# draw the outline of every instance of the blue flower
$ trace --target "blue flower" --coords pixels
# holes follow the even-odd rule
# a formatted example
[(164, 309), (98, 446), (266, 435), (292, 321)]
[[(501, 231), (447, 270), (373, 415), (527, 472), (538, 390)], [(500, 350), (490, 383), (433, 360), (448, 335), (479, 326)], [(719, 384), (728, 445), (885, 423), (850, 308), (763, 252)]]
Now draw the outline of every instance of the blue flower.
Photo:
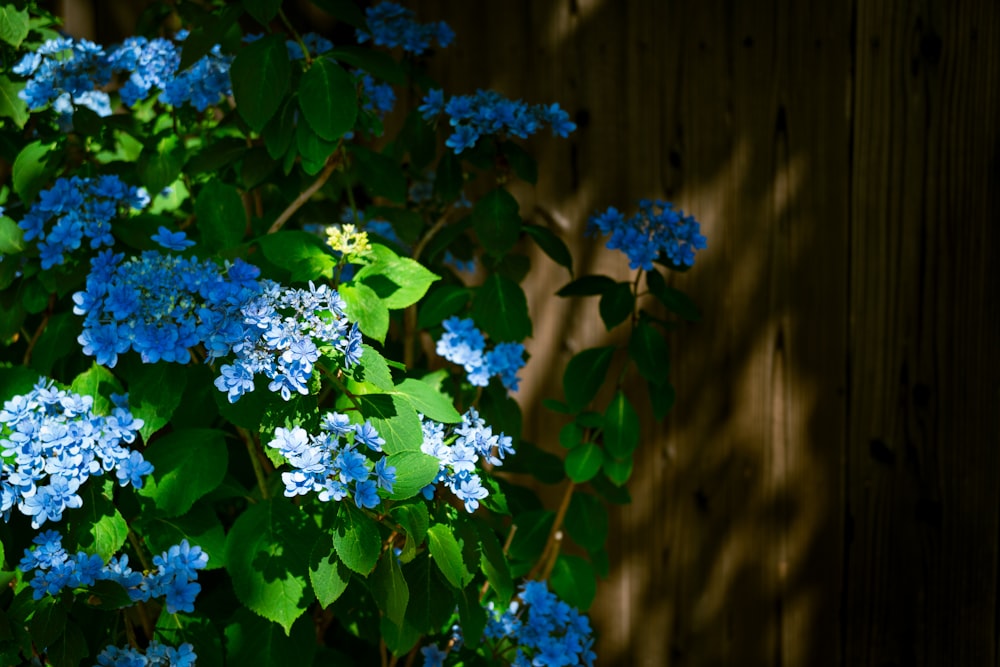
[(700, 231), (700, 225), (693, 217), (684, 215), (683, 211), (675, 210), (670, 202), (659, 200), (640, 200), (638, 213), (628, 219), (613, 206), (602, 213), (596, 213), (588, 220), (588, 234), (598, 233), (611, 236), (606, 244), (607, 249), (620, 250), (628, 256), (631, 269), (653, 270), (653, 261), (661, 260), (678, 267), (688, 267), (694, 265), (695, 251), (707, 248), (707, 241)]
[(184, 231), (172, 232), (164, 226), (160, 226), (157, 233), (150, 238), (165, 249), (176, 251), (182, 251), (189, 247), (196, 245), (194, 241), (188, 240)]
[(427, 24), (416, 24), (414, 12), (393, 2), (383, 2), (366, 9), (368, 31), (357, 29), (357, 40), (362, 43), (371, 39), (375, 45), (392, 48), (401, 46), (404, 51), (420, 56), (430, 48), (432, 41), (436, 41), (442, 48), (446, 47), (454, 40), (454, 33), (448, 25), (442, 22)]

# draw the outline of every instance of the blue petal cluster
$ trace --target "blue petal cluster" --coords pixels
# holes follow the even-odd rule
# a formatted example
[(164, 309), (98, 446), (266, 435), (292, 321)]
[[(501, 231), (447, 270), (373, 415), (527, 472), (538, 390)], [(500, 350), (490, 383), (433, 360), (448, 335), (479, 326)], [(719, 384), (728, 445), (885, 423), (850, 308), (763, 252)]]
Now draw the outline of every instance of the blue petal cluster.
[(396, 95), (391, 85), (376, 81), (370, 74), (358, 69), (354, 74), (356, 78), (360, 80), (362, 93), (361, 97), (362, 109), (375, 114), (380, 119), (393, 110), (396, 102)]
[(229, 71), (232, 58), (222, 54), (218, 45), (188, 68), (180, 72), (181, 49), (171, 41), (160, 38), (149, 40), (143, 37), (132, 37), (108, 51), (90, 41), (61, 38), (47, 41), (35, 52), (26, 55), (13, 69), (14, 73), (29, 79), (19, 95), (33, 111), (52, 103), (54, 110), (70, 116), (74, 104), (88, 107), (103, 117), (111, 114), (110, 97), (101, 89), (108, 86), (116, 73), (126, 75), (128, 79), (119, 91), (122, 101), (129, 107), (147, 98), (153, 90), (161, 90), (159, 99), (162, 103), (177, 106), (189, 103), (201, 112), (232, 92)]
[(138, 451), (131, 450), (121, 443), (133, 443), (143, 420), (134, 418), (127, 406), (127, 397), (115, 396), (112, 414), (104, 417), (93, 412), (93, 397), (80, 395), (56, 388), (50, 380), (41, 379), (29, 393), (16, 396), (5, 402), (0, 415), (0, 511), (7, 522), (14, 507), (31, 518), (32, 526), (37, 529), (48, 521), (60, 522), (64, 510), (79, 508), (84, 504), (77, 490), (91, 477), (114, 471), (120, 484), (142, 488), (144, 477), (154, 470)]
[(648, 271), (653, 269), (653, 262), (663, 254), (668, 262), (676, 266), (689, 267), (694, 264), (696, 250), (707, 248), (707, 240), (700, 232), (700, 224), (691, 216), (685, 216), (683, 211), (674, 209), (672, 203), (660, 200), (639, 200), (639, 211), (628, 219), (614, 207), (590, 217), (588, 224), (588, 234), (598, 233), (611, 236), (605, 247), (620, 250), (628, 256), (631, 269), (641, 268)]
[(111, 232), (111, 221), (131, 209), (142, 209), (149, 203), (150, 198), (144, 189), (126, 185), (114, 174), (94, 178), (71, 177), (58, 179), (51, 188), (42, 191), (18, 225), (23, 231), (26, 242), (37, 239), (42, 269), (65, 263), (67, 253), (79, 249), (85, 239), (89, 240), (89, 246), (94, 249), (114, 244)]
[(357, 39), (361, 44), (371, 39), (375, 45), (393, 48), (399, 46), (406, 52), (416, 55), (423, 55), (431, 46), (432, 41), (436, 41), (441, 48), (449, 47), (455, 36), (454, 31), (444, 22), (420, 24), (415, 21), (415, 12), (392, 2), (383, 2), (366, 9), (368, 31), (357, 29)]
[(475, 145), (480, 137), (489, 135), (510, 136), (525, 139), (548, 125), (553, 135), (565, 138), (576, 129), (567, 112), (556, 103), (549, 105), (529, 105), (519, 100), (509, 100), (493, 90), (480, 90), (472, 95), (456, 95), (446, 100), (442, 89), (431, 89), (423, 99), (423, 103), (418, 109), (426, 120), (433, 121), (444, 115), (453, 129), (445, 144), (457, 154)]
[(485, 337), (469, 318), (463, 319), (453, 316), (442, 322), (445, 332), (436, 343), (436, 352), (447, 360), (460, 365), (465, 369), (469, 382), (475, 386), (487, 386), (490, 377), (495, 375), (499, 377), (504, 387), (512, 391), (518, 391), (519, 379), (516, 374), (524, 365), (524, 348), (522, 344), (510, 342), (498, 343), (489, 351), (485, 351)]
[(443, 482), (463, 503), (470, 514), (479, 508), (479, 501), (490, 495), (476, 471), (476, 465), (480, 458), (494, 466), (501, 466), (504, 458), (515, 453), (512, 443), (512, 438), (501, 433), (495, 434), (474, 408), (470, 408), (463, 416), (460, 424), (447, 430), (443, 424), (422, 418), (423, 440), (420, 451), (439, 460), (439, 472), (434, 481), (422, 490), (423, 495), (429, 500), (433, 497), (437, 484)]
[(593, 642), (592, 631), (588, 617), (561, 600), (548, 590), (544, 582), (528, 581), (520, 588), (520, 601), (513, 600), (504, 611), (494, 608), (493, 602), (487, 604), (488, 618), (485, 637), (496, 640), (506, 640), (517, 646), (516, 656), (511, 664), (515, 667), (562, 667), (577, 665), (592, 667), (596, 656), (592, 650)]
[(93, 585), (98, 581), (114, 581), (124, 588), (133, 602), (147, 601), (153, 598), (164, 598), (168, 613), (193, 612), (195, 599), (201, 588), (197, 580), (197, 571), (207, 566), (208, 556), (199, 546), (191, 546), (185, 539), (152, 559), (156, 569), (150, 572), (136, 572), (129, 567), (127, 555), (112, 558), (106, 566), (99, 556), (81, 551), (71, 557), (63, 548), (60, 534), (52, 530), (39, 533), (34, 539), (35, 549), (25, 549), (24, 556), (17, 566), (24, 573), (34, 572), (31, 584), (34, 599), (38, 600), (47, 595), (58, 595), (62, 589)]
[(189, 347), (202, 343), (212, 352), (228, 353), (234, 344), (242, 339), (240, 306), (260, 292), (259, 269), (239, 260), (222, 268), (213, 262), (150, 251), (124, 261), (123, 255), (106, 250), (93, 259), (84, 290), (73, 295), (75, 314), (84, 316), (83, 331), (78, 338), (85, 354), (95, 357), (98, 364), (114, 367), (119, 355), (131, 349), (139, 353), (144, 363), (154, 363), (161, 360), (184, 363), (190, 360)]
[(301, 427), (275, 429), (274, 439), (267, 444), (271, 447), (277, 449), (294, 469), (282, 474), (286, 497), (293, 497), (317, 491), (320, 501), (327, 502), (352, 498), (358, 508), (374, 508), (381, 502), (377, 490), (382, 489), (391, 494), (396, 478), (396, 468), (387, 464), (385, 455), (374, 462), (362, 452), (362, 446), (375, 453), (381, 453), (384, 440), (370, 423), (352, 424), (346, 414), (328, 413), (321, 421), (319, 434), (310, 434)]
[(192, 645), (188, 643), (184, 643), (175, 648), (151, 640), (144, 653), (133, 647), (118, 647), (111, 645), (107, 646), (97, 657), (97, 665), (101, 667), (194, 667), (197, 656)]

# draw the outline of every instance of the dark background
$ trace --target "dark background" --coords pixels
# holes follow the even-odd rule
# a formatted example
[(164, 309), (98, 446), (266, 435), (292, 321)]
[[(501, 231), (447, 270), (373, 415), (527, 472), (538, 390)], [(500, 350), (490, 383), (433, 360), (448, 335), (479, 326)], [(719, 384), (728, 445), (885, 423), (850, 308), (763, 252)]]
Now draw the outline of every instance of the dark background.
[[(700, 219), (710, 243), (691, 272), (672, 279), (699, 302), (705, 318), (671, 335), (677, 406), (663, 425), (648, 424), (631, 488), (635, 502), (612, 513), (611, 572), (593, 608), (600, 664), (653, 666), (998, 665), (998, 522), (1000, 511), (1000, 307), (997, 302), (1000, 208), (1000, 4), (991, 0), (756, 1), (714, 0), (410, 0), (422, 20), (447, 20), (459, 38), (434, 60), (433, 72), (451, 94), (490, 88), (532, 103), (558, 101), (581, 127), (569, 140), (533, 139), (540, 162), (540, 186), (518, 191), (524, 214), (559, 231), (576, 252), (579, 273), (602, 272), (627, 279), (627, 262), (581, 236), (587, 215), (611, 205), (631, 212), (638, 197), (670, 198)], [(569, 279), (565, 271), (537, 255), (529, 289), (535, 328), (528, 377), (519, 393), (529, 436), (556, 452), (557, 421), (539, 406), (541, 398), (558, 395), (562, 367), (572, 353), (608, 340), (593, 301), (554, 301), (551, 292)], [(64, 0), (69, 32), (111, 42), (130, 32), (141, 3)], [(631, 398), (645, 408), (638, 381)]]

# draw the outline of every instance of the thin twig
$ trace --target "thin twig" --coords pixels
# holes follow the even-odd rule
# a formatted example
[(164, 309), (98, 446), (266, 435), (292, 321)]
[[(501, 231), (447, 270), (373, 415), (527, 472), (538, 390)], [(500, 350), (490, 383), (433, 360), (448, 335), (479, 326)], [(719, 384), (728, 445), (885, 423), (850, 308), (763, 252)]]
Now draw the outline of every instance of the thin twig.
[(288, 206), (279, 216), (267, 231), (268, 235), (274, 233), (280, 230), (296, 211), (304, 205), (326, 182), (340, 164), (338, 160), (328, 159), (326, 165), (318, 175), (315, 181), (309, 186), (292, 202)]
[(50, 294), (47, 306), (46, 311), (41, 322), (29, 341), (23, 359), (22, 365), (28, 366), (30, 362), (34, 347), (47, 326), (54, 308), (56, 298), (56, 294)]
[(262, 464), (259, 457), (259, 453), (253, 437), (247, 429), (237, 426), (236, 429), (246, 445), (261, 493), (261, 497), (265, 500), (269, 498), (269, 492), (267, 486), (266, 476), (264, 472)]
[(563, 496), (541, 557), (528, 574), (527, 579), (541, 580), (547, 577), (551, 570), (559, 551), (562, 534), (562, 525), (570, 503), (576, 484), (570, 480)]

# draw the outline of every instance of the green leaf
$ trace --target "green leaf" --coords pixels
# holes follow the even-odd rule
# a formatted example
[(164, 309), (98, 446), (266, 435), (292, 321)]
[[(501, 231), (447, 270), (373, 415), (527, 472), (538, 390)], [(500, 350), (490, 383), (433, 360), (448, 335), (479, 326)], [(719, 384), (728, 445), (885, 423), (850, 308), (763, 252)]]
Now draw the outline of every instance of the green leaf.
[(421, 305), (418, 314), (418, 328), (425, 329), (438, 325), (447, 318), (463, 310), (470, 298), (471, 292), (468, 288), (452, 285), (443, 285), (430, 293)]
[(604, 383), (615, 349), (614, 347), (608, 346), (587, 349), (573, 356), (568, 363), (563, 378), (564, 392), (568, 403), (575, 413), (585, 409)]
[(603, 292), (599, 304), (599, 313), (608, 331), (612, 330), (616, 326), (626, 320), (632, 312), (635, 304), (631, 283), (626, 282), (619, 282)]
[(306, 121), (318, 136), (328, 141), (336, 141), (353, 128), (358, 109), (356, 86), (351, 76), (333, 61), (327, 58), (317, 58), (303, 75), (299, 87), (299, 105)]
[(432, 420), (443, 423), (456, 423), (461, 421), (461, 416), (455, 408), (450, 397), (419, 380), (408, 378), (398, 385), (390, 393), (400, 395), (406, 398), (417, 411)]
[(559, 436), (559, 441), (562, 446), (567, 449), (572, 449), (584, 441), (584, 429), (575, 421), (567, 424), (560, 429)]
[(527, 299), (520, 285), (497, 274), (492, 274), (476, 292), (471, 313), (475, 322), (494, 342), (509, 341), (520, 341), (532, 335), (532, 324), (528, 310)]
[(416, 554), (416, 548), (424, 542), (429, 526), (429, 515), (426, 504), (421, 500), (416, 503), (397, 505), (391, 509), (390, 513), (406, 534), (406, 540), (400, 557), (403, 562), (410, 562)]
[(372, 252), (377, 260), (365, 266), (357, 272), (353, 284), (361, 282), (373, 290), (389, 309), (405, 308), (415, 303), (424, 296), (432, 283), (439, 280), (438, 276), (413, 259), (397, 256), (392, 250), (380, 244), (372, 244)]
[[(228, 665), (253, 665), (261, 667), (286, 667), (290, 665), (312, 665), (316, 650), (315, 629), (311, 619), (307, 617), (291, 626), (291, 632), (282, 632), (280, 627), (241, 607), (232, 615), (232, 623), (226, 627), (224, 632)], [(199, 663), (201, 665), (201, 651), (199, 646)]]
[(640, 423), (638, 415), (623, 392), (619, 391), (608, 406), (605, 413), (604, 439), (603, 443), (608, 453), (614, 457), (619, 458), (630, 456), (639, 443), (640, 433)]
[(335, 602), (347, 589), (350, 579), (350, 572), (337, 556), (329, 540), (321, 536), (314, 547), (310, 558), (309, 575), (313, 588), (321, 606), (326, 607)]
[(114, 486), (109, 479), (106, 485), (106, 490), (102, 490), (99, 480), (94, 479), (83, 485), (78, 493), (83, 500), (82, 508), (65, 513), (64, 517), (69, 519), (68, 542), (67, 546), (74, 545), (75, 549), (97, 554), (106, 562), (120, 549), (127, 539), (128, 527), (124, 519), (111, 501), (110, 490)]
[(369, 194), (374, 197), (380, 196), (397, 203), (405, 203), (407, 196), (407, 184), (406, 177), (396, 160), (386, 155), (381, 154), (359, 145), (351, 145), (351, 151), (359, 180)]
[(67, 620), (66, 610), (61, 600), (51, 597), (47, 597), (35, 602), (34, 612), (28, 624), (28, 628), (33, 640), (37, 646), (45, 647), (51, 644), (64, 633)]
[(77, 667), (89, 654), (89, 650), (86, 637), (83, 631), (76, 623), (70, 621), (65, 624), (65, 631), (47, 646), (46, 655), (46, 663), (52, 667)]
[(17, 224), (9, 217), (4, 216), (0, 218), (0, 255), (11, 255), (19, 253), (24, 249), (23, 232)]
[(438, 162), (433, 188), (433, 195), (444, 203), (448, 203), (457, 199), (462, 190), (464, 182), (461, 160), (448, 149)]
[[(391, 84), (404, 87), (408, 85), (407, 73), (398, 62), (387, 53), (374, 50), (367, 46), (355, 46), (349, 45), (334, 49), (327, 55), (341, 62), (349, 64)], [(320, 2), (321, 5), (326, 3)]]
[(620, 459), (605, 459), (603, 466), (604, 471), (610, 481), (617, 486), (622, 486), (627, 482), (631, 475), (633, 470), (634, 462), (631, 456)]
[(514, 586), (509, 567), (501, 546), (496, 536), (490, 527), (482, 523), (477, 523), (476, 526), (479, 532), (480, 552), (480, 566), (488, 581), (498, 598), (498, 603), (502, 606), (507, 605), (513, 596)]
[(383, 451), (388, 455), (404, 452), (419, 452), (423, 439), (422, 430), (417, 413), (408, 400), (400, 396), (381, 394), (369, 394), (356, 397), (363, 417), (368, 419), (385, 441)]
[(512, 248), (519, 238), (522, 224), (517, 200), (503, 187), (497, 187), (477, 201), (471, 214), (474, 229), (484, 249), (494, 256), (502, 255)]
[(243, 189), (250, 190), (267, 181), (272, 172), (277, 168), (277, 164), (271, 157), (267, 149), (258, 146), (247, 151), (243, 159), (240, 174)]
[(289, 88), (291, 77), (291, 70), (284, 35), (271, 34), (249, 44), (238, 53), (232, 63), (230, 70), (233, 91), (238, 111), (253, 131), (260, 132), (278, 109)]
[(376, 350), (367, 344), (363, 344), (361, 360), (355, 371), (355, 379), (360, 379), (384, 391), (390, 391), (395, 387), (389, 367), (384, 357)]
[(412, 168), (420, 172), (424, 171), (433, 160), (436, 154), (436, 134), (430, 123), (425, 120), (417, 109), (413, 109), (408, 115), (397, 140), (410, 155), (410, 164)]
[(565, 267), (569, 271), (572, 276), (573, 273), (573, 262), (571, 253), (565, 243), (555, 234), (547, 228), (536, 225), (528, 224), (523, 227), (525, 232), (532, 238), (547, 256), (561, 266)]
[(300, 122), (296, 127), (295, 134), (296, 146), (302, 158), (302, 168), (309, 175), (314, 175), (323, 169), (329, 158), (337, 148), (337, 142), (324, 139), (317, 134), (308, 123)]
[(456, 598), (462, 632), (471, 637), (480, 637), (485, 629), (486, 623), (486, 612), (479, 600), (478, 590), (473, 585), (462, 590)]
[(187, 374), (184, 367), (169, 363), (157, 363), (136, 365), (136, 374), (128, 378), (130, 410), (135, 417), (145, 421), (140, 433), (144, 440), (148, 440), (151, 435), (167, 424), (180, 403), (187, 383)]
[(143, 529), (142, 533), (150, 550), (154, 554), (167, 551), (171, 546), (178, 544), (186, 538), (191, 545), (198, 545), (209, 557), (206, 570), (218, 569), (226, 566), (226, 536), (223, 526), (215, 512), (210, 497), (197, 503), (185, 515), (178, 517), (167, 517), (161, 516), (141, 517)]
[(100, 366), (94, 362), (91, 368), (77, 376), (70, 385), (70, 391), (83, 396), (90, 396), (94, 399), (93, 408), (95, 413), (109, 415), (113, 406), (109, 398), (111, 394), (121, 394), (123, 390), (117, 379), (107, 368)]
[(0, 367), (0, 403), (6, 402), (15, 396), (28, 393), (36, 383), (43, 379), (37, 371), (21, 366), (14, 366), (10, 367)]
[(184, 41), (178, 70), (186, 70), (207, 54), (215, 45), (228, 41), (228, 35), (232, 34), (234, 26), (238, 35), (240, 30), (235, 24), (243, 12), (243, 8), (237, 3), (232, 3), (219, 13), (215, 14), (204, 13), (198, 16), (189, 35)]
[(452, 586), (460, 590), (472, 580), (472, 575), (467, 568), (463, 560), (461, 547), (454, 535), (451, 527), (441, 524), (437, 524), (430, 527), (428, 531), (428, 544), (431, 556), (438, 568)]
[(203, 186), (196, 199), (194, 208), (204, 245), (215, 250), (230, 248), (239, 244), (243, 238), (247, 224), (246, 215), (240, 194), (236, 188), (217, 180), (211, 180)]
[(349, 320), (357, 323), (361, 331), (367, 336), (380, 342), (384, 342), (389, 323), (389, 314), (388, 307), (385, 303), (372, 288), (363, 283), (356, 282), (351, 284), (343, 284), (339, 286), (338, 290), (346, 305), (345, 310)]
[(281, 0), (243, 0), (242, 4), (248, 13), (262, 25), (267, 28), (272, 19), (276, 16), (281, 6)]
[(220, 171), (224, 168), (240, 160), (247, 151), (246, 141), (234, 137), (226, 138), (207, 144), (196, 154), (189, 159), (186, 164), (186, 173), (190, 175), (203, 173)]
[(396, 500), (403, 500), (417, 495), (422, 489), (433, 481), (437, 475), (440, 465), (438, 459), (418, 451), (403, 451), (388, 456), (387, 464), (396, 467), (396, 480), (390, 497)]
[(29, 33), (29, 14), (27, 9), (17, 10), (13, 5), (7, 4), (0, 7), (0, 39), (7, 43), (13, 47), (17, 48)]
[(152, 500), (159, 511), (167, 517), (184, 515), (196, 500), (218, 487), (224, 478), (228, 463), (228, 456), (224, 432), (211, 429), (180, 429), (172, 432), (154, 441), (144, 452), (144, 456), (154, 467), (154, 471), (146, 478), (145, 483), (139, 494)]
[(609, 277), (602, 275), (587, 275), (572, 281), (558, 290), (556, 294), (561, 297), (576, 296), (589, 296), (601, 294), (612, 288), (618, 283)]
[(572, 497), (565, 519), (564, 524), (570, 537), (578, 544), (589, 552), (596, 552), (603, 548), (608, 536), (609, 520), (606, 507), (597, 497), (585, 493), (575, 492)]
[(286, 499), (281, 498), (252, 504), (234, 523), (227, 538), (226, 559), (235, 594), (248, 608), (264, 617), (279, 624), (290, 634), (292, 624), (307, 608), (313, 599), (307, 578), (311, 551), (319, 536), (317, 525), (304, 513)]
[(276, 160), (285, 154), (295, 138), (296, 125), (295, 120), (299, 109), (292, 98), (283, 104), (280, 113), (276, 113), (266, 125), (262, 134), (267, 152), (272, 158)]
[(57, 150), (57, 144), (37, 140), (24, 147), (17, 156), (14, 162), (12, 170), (12, 185), (22, 202), (28, 203), (34, 200), (37, 194), (45, 187), (57, 168), (62, 156), (62, 152)]
[(629, 345), (629, 356), (634, 362), (639, 373), (652, 384), (661, 385), (666, 384), (670, 365), (668, 345), (661, 333), (651, 324), (641, 320), (631, 334)]
[(538, 166), (536, 160), (526, 151), (519, 145), (511, 141), (505, 141), (500, 144), (501, 152), (508, 163), (517, 175), (522, 180), (533, 185), (537, 184), (538, 176)]
[(398, 625), (403, 624), (406, 609), (409, 598), (409, 591), (398, 562), (391, 549), (387, 549), (379, 560), (378, 564), (371, 578), (371, 590), (376, 603), (386, 618)]
[(0, 75), (0, 116), (10, 118), (19, 129), (23, 128), (29, 116), (29, 113), (26, 102), (18, 96), (19, 92), (24, 89), (26, 83), (20, 82), (13, 82), (4, 75)]
[(109, 580), (101, 580), (85, 588), (84, 598), (88, 607), (112, 611), (134, 606), (135, 602), (130, 597), (127, 590), (117, 582)]
[(596, 576), (592, 567), (589, 562), (578, 556), (561, 554), (557, 559), (552, 571), (549, 581), (555, 594), (568, 604), (583, 612), (590, 608), (596, 594)]
[(156, 142), (148, 145), (143, 148), (137, 164), (138, 175), (143, 184), (151, 194), (155, 195), (174, 182), (179, 176), (187, 158), (186, 150), (182, 141), (177, 136), (165, 136)]
[(679, 290), (668, 287), (662, 275), (655, 269), (647, 273), (647, 285), (651, 293), (655, 295), (669, 310), (686, 320), (694, 322), (700, 321), (701, 313), (689, 296)]
[(289, 280), (293, 282), (301, 282), (331, 276), (337, 261), (327, 250), (321, 239), (307, 232), (295, 230), (285, 230), (278, 233), (265, 235), (255, 240), (267, 259), (278, 266), (287, 270), (291, 273)]
[(409, 603), (406, 610), (406, 621), (415, 629), (426, 634), (438, 631), (449, 619), (455, 607), (454, 597), (449, 595), (446, 582), (442, 579), (437, 568), (433, 566), (427, 552), (423, 552), (411, 562), (402, 567), (409, 589)]
[(333, 533), (333, 547), (344, 565), (363, 576), (367, 576), (375, 565), (381, 552), (381, 539), (377, 524), (365, 514), (346, 501), (338, 507), (337, 525)]
[(601, 468), (604, 458), (602, 450), (593, 443), (585, 442), (570, 451), (565, 460), (566, 473), (576, 483), (586, 482), (593, 478)]

